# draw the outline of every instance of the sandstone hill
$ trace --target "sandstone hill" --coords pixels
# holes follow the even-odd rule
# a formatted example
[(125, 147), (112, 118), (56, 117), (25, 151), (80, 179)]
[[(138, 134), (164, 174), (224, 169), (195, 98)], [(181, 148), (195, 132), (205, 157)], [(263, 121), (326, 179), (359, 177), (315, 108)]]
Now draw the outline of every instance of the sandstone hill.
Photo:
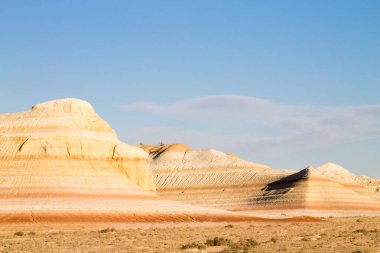
[(272, 214), (303, 215), (307, 214), (319, 216), (342, 215), (380, 215), (380, 203), (368, 185), (360, 182), (355, 175), (340, 167), (330, 165), (322, 167), (317, 170), (312, 167), (296, 172), (281, 170), (273, 170), (267, 166), (248, 162), (227, 154), (213, 150), (194, 150), (182, 144), (173, 144), (175, 145), (142, 146), (150, 155), (154, 181), (156, 185), (158, 194), (174, 200), (186, 202), (192, 204), (246, 213), (267, 215)]
[[(318, 167), (318, 171), (327, 177), (339, 182), (349, 188), (356, 189), (360, 191), (364, 188), (368, 191), (374, 193), (374, 196), (380, 200), (380, 179), (375, 179), (362, 175), (356, 175), (350, 172), (341, 166), (337, 164), (329, 162), (330, 163), (323, 164), (322, 166)], [(358, 185), (361, 186), (362, 187), (358, 187)]]
[(151, 168), (156, 171), (158, 170), (162, 171), (187, 170), (201, 170), (203, 169), (208, 170), (212, 169), (217, 170), (229, 168), (253, 168), (256, 170), (269, 170), (270, 168), (265, 165), (249, 162), (241, 159), (233, 154), (226, 154), (222, 152), (211, 149), (207, 150), (194, 150), (183, 144), (173, 144), (169, 145), (152, 146), (144, 145), (139, 146), (147, 151), (152, 159)]
[(153, 178), (156, 185), (158, 194), (171, 199), (198, 205), (235, 211), (251, 209), (251, 197), (260, 194), (262, 188), (272, 181), (278, 180), (288, 174), (284, 171), (272, 170), (267, 166), (246, 161), (241, 159), (234, 155), (226, 154), (222, 152), (214, 150), (194, 150), (182, 144), (173, 144), (171, 145), (150, 146), (144, 145), (140, 146), (149, 153), (151, 160), (151, 166), (153, 173)]
[(352, 184), (350, 185), (341, 184), (340, 182), (324, 176), (321, 172), (311, 167), (309, 167), (298, 172), (271, 183), (264, 187), (261, 194), (253, 198), (255, 208), (263, 210), (281, 210), (282, 213), (289, 209), (288, 213), (296, 213), (302, 210), (306, 213), (319, 216), (342, 215), (363, 215), (380, 214), (380, 202), (375, 199), (372, 194), (360, 186)]
[(36, 105), (26, 112), (0, 115), (0, 223), (44, 224), (90, 222), (156, 222), (180, 221), (245, 220), (248, 216), (239, 216), (229, 212), (198, 207), (163, 199), (156, 195), (147, 153), (141, 149), (122, 143), (108, 124), (98, 116), (90, 104), (79, 99), (62, 99)]

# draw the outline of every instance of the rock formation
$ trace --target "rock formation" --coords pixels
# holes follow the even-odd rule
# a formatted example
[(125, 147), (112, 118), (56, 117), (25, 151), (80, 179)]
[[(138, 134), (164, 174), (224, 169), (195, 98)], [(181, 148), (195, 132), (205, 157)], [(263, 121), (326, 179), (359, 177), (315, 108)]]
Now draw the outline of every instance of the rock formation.
[(205, 221), (235, 221), (258, 220), (251, 215), (263, 210), (267, 214), (277, 209), (318, 210), (332, 210), (345, 211), (354, 209), (365, 212), (374, 212), (380, 208), (379, 202), (372, 197), (376, 194), (363, 178), (359, 179), (350, 173), (330, 164), (317, 170), (309, 169), (294, 174), (289, 171), (272, 170), (267, 166), (242, 160), (234, 155), (212, 150), (194, 150), (182, 144), (134, 147), (121, 142), (108, 124), (98, 116), (89, 103), (76, 99), (62, 99), (48, 102), (34, 106), (26, 112), (0, 115), (0, 224), (61, 224), (92, 223), (161, 222)]
[(325, 216), (332, 215), (358, 215), (375, 213), (380, 215), (380, 202), (375, 199), (372, 195), (360, 186), (346, 185), (325, 176), (320, 172), (312, 167), (309, 167), (305, 169), (273, 182), (263, 188), (261, 194), (253, 198), (254, 205), (258, 210), (262, 209), (267, 210), (281, 210), (282, 213), (288, 210), (302, 210), (315, 215)]
[(235, 211), (250, 209), (252, 196), (259, 194), (261, 190), (265, 185), (286, 175), (285, 171), (278, 171), (272, 170), (267, 166), (242, 160), (236, 156), (213, 150), (194, 150), (182, 144), (175, 144), (171, 145), (151, 146), (142, 145), (141, 147), (150, 154), (154, 181), (156, 185), (158, 194), (171, 199), (198, 205)]
[(76, 99), (62, 99), (48, 102), (34, 106), (29, 111), (18, 113), (0, 115), (0, 223), (55, 223), (96, 222), (129, 222), (215, 220), (243, 220), (248, 218), (227, 212), (195, 207), (185, 204), (163, 199), (156, 195), (147, 153), (139, 148), (130, 146), (119, 141), (115, 133), (110, 126), (97, 115), (89, 103)]
[(367, 191), (374, 193), (374, 196), (380, 200), (380, 179), (375, 179), (362, 175), (356, 175), (350, 172), (341, 166), (337, 164), (329, 162), (329, 163), (324, 164), (318, 168), (318, 171), (325, 176), (339, 182), (343, 185), (354, 190), (359, 190), (359, 192), (363, 192), (363, 188)]
[[(30, 111), (18, 113), (0, 115), (0, 134), (1, 142), (0, 151), (2, 167), (15, 166), (16, 161), (18, 168), (24, 168), (26, 173), (32, 173), (35, 177), (39, 171), (34, 168), (39, 167), (46, 162), (62, 167), (62, 171), (52, 171), (60, 174), (63, 180), (67, 180), (65, 173), (71, 173), (70, 163), (66, 166), (60, 162), (94, 162), (98, 166), (115, 167), (120, 173), (125, 174), (130, 181), (145, 189), (151, 190), (155, 189), (152, 178), (147, 155), (141, 149), (125, 144), (118, 140), (114, 131), (106, 122), (99, 117), (89, 103), (76, 99), (63, 99), (44, 103), (33, 106)], [(45, 169), (42, 173), (50, 170)], [(60, 179), (56, 177), (57, 183)]]
[(355, 175), (355, 182), (368, 190), (372, 192), (376, 195), (377, 199), (380, 200), (380, 179), (376, 179), (363, 175)]
[(241, 160), (237, 157), (213, 150), (193, 150), (181, 144), (173, 145), (149, 146), (142, 146), (150, 155), (154, 180), (159, 194), (168, 198), (193, 204), (245, 213), (258, 214), (274, 214), (303, 215), (307, 214), (319, 216), (342, 215), (380, 214), (380, 203), (376, 198), (373, 193), (353, 179), (353, 174), (335, 165), (333, 169), (323, 168), (315, 169), (311, 167), (297, 172), (270, 169), (269, 167)]

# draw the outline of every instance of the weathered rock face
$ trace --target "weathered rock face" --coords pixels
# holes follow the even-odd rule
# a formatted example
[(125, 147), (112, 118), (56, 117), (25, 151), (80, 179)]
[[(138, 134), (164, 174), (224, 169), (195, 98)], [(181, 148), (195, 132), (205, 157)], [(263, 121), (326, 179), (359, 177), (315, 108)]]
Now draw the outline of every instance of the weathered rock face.
[(318, 168), (318, 171), (325, 176), (332, 179), (353, 190), (356, 191), (362, 192), (363, 190), (372, 192), (376, 198), (380, 200), (380, 179), (374, 179), (366, 176), (360, 175), (356, 175), (350, 172), (341, 166), (330, 162), (325, 164), (324, 164)]
[(284, 171), (275, 171), (266, 166), (245, 161), (233, 155), (214, 150), (192, 150), (188, 147), (182, 144), (172, 144), (174, 145), (151, 146), (141, 146), (150, 154), (151, 160), (151, 165), (158, 194), (174, 200), (186, 202), (191, 204), (236, 211), (251, 209), (252, 196), (259, 194), (261, 190), (265, 185), (286, 175)]
[(325, 176), (320, 172), (312, 167), (310, 167), (273, 182), (263, 188), (261, 194), (253, 198), (256, 209), (273, 210), (290, 210), (294, 209), (312, 211), (321, 215), (360, 215), (364, 212), (367, 214), (380, 214), (380, 202), (375, 199), (370, 193), (358, 185), (354, 185), (348, 186), (340, 184), (339, 182)]
[(39, 169), (43, 173), (54, 173), (55, 171), (49, 168), (49, 163), (60, 165), (64, 170), (57, 172), (62, 176), (45, 182), (59, 185), (61, 180), (69, 181), (66, 173), (73, 173), (69, 165), (64, 167), (64, 162), (71, 163), (96, 162), (97, 166), (113, 167), (128, 177), (130, 181), (145, 189), (155, 190), (147, 155), (143, 150), (120, 142), (112, 128), (97, 115), (89, 103), (76, 99), (63, 99), (36, 105), (29, 111), (20, 113), (0, 115), (0, 161), (3, 174), (7, 172), (6, 168), (19, 169), (25, 169), (26, 174), (33, 173), (37, 178)]
[(204, 220), (242, 220), (248, 217), (239, 217), (228, 212), (195, 207), (185, 204), (162, 199), (156, 195), (147, 153), (139, 148), (130, 146), (119, 141), (115, 133), (108, 124), (97, 115), (91, 105), (86, 102), (75, 99), (63, 99), (40, 104), (25, 112), (0, 115), (0, 223), (34, 223), (117, 222), (183, 221)]
[(277, 214), (303, 215), (307, 214), (320, 216), (343, 215), (380, 214), (380, 203), (368, 189), (364, 188), (355, 181), (342, 181), (342, 178), (350, 178), (352, 174), (345, 170), (343, 174), (342, 169), (330, 170), (336, 177), (327, 177), (324, 172), (310, 167), (299, 172), (273, 170), (266, 166), (251, 163), (215, 150), (193, 150), (183, 145), (177, 144), (173, 145), (151, 146), (142, 146), (150, 155), (154, 179), (159, 194), (168, 198), (197, 205), (253, 214)]
[(367, 176), (361, 175), (356, 175), (355, 180), (355, 182), (363, 187), (368, 190), (372, 192), (376, 195), (377, 199), (380, 200), (380, 179), (374, 179)]
[(222, 152), (210, 149), (211, 150), (193, 150), (185, 145), (183, 144), (171, 144), (173, 145), (149, 146), (142, 145), (141, 148), (148, 152), (151, 158), (152, 158), (151, 167), (154, 171), (171, 171), (200, 170), (204, 169), (209, 170), (217, 170), (229, 168), (247, 168), (254, 169), (258, 171), (269, 170), (268, 166), (245, 161), (232, 154), (226, 154)]

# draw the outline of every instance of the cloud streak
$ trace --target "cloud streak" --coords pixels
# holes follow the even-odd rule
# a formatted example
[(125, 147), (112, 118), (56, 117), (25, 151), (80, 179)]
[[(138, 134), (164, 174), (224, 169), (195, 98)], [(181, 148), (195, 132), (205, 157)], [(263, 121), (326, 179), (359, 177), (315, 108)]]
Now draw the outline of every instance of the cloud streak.
[[(135, 103), (122, 106), (122, 110), (146, 112), (162, 115), (169, 119), (197, 125), (197, 130), (184, 130), (177, 127), (169, 128), (145, 128), (139, 134), (151, 135), (147, 129), (165, 139), (172, 140), (171, 135), (175, 135), (176, 139), (180, 139), (182, 134), (184, 141), (189, 141), (191, 145), (199, 146), (203, 145), (216, 147), (243, 153), (252, 150), (250, 152), (271, 154), (287, 152), (289, 150), (306, 149), (380, 137), (380, 104), (348, 106), (318, 106), (283, 104), (275, 103), (269, 100), (254, 97), (234, 95), (215, 95), (197, 98), (166, 105), (150, 103)], [(228, 124), (229, 128), (222, 134), (218, 131), (218, 127)], [(215, 131), (202, 130), (202, 124), (215, 127)], [(272, 129), (269, 133), (256, 129)], [(240, 132), (244, 124), (244, 133)]]

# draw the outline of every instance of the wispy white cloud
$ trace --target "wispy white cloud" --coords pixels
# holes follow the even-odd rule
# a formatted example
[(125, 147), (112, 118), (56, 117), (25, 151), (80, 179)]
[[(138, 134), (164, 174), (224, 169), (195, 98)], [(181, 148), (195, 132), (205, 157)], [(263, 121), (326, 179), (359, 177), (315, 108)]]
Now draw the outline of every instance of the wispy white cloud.
[[(300, 106), (280, 105), (275, 104), (268, 100), (253, 97), (233, 95), (216, 95), (192, 99), (168, 105), (162, 105), (151, 103), (138, 103), (126, 105), (120, 107), (129, 110), (134, 110), (145, 111), (162, 114), (184, 120), (216, 120), (225, 118), (227, 116), (235, 119), (254, 120), (258, 120), (264, 124), (268, 123), (272, 124), (281, 122), (281, 118), (276, 115), (280, 114), (291, 116), (295, 113), (303, 113), (303, 111), (307, 109)], [(288, 122), (292, 121), (292, 118), (287, 118)]]
[[(180, 129), (176, 127), (161, 127), (137, 129), (133, 136), (139, 135), (140, 140), (159, 141), (155, 137), (168, 142), (181, 141), (197, 147), (215, 147), (226, 151), (230, 150), (238, 153), (273, 154), (286, 152), (289, 150), (306, 149), (380, 137), (380, 104), (349, 106), (318, 106), (283, 104), (275, 103), (269, 100), (254, 97), (234, 95), (216, 95), (197, 98), (166, 105), (150, 103), (139, 103), (124, 105), (120, 108), (127, 110), (147, 112), (163, 115), (171, 119), (199, 125), (196, 129)], [(244, 131), (244, 133), (240, 133), (235, 129), (240, 129), (244, 122), (246, 130), (251, 126), (274, 129), (278, 132), (273, 134)], [(218, 132), (217, 127), (226, 124), (231, 127), (230, 131)], [(202, 124), (214, 125), (216, 131), (202, 130)]]

